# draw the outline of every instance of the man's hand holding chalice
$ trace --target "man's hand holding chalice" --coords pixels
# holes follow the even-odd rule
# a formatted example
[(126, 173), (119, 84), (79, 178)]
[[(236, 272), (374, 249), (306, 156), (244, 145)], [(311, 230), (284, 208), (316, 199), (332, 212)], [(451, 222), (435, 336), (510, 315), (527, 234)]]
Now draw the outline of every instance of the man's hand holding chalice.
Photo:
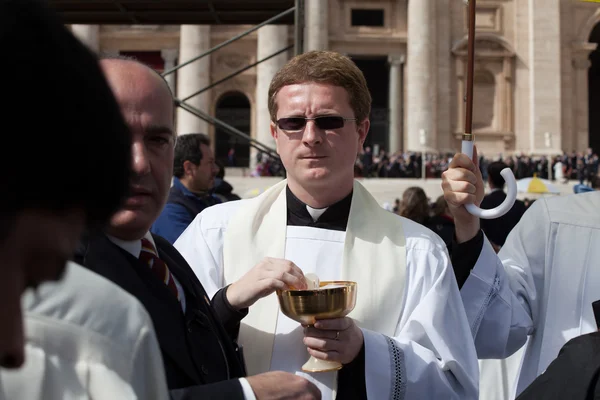
[(364, 341), (364, 337), (361, 329), (355, 324), (354, 320), (348, 317), (332, 319), (325, 319), (317, 321), (314, 326), (305, 327), (304, 331), (305, 335), (304, 339), (304, 343), (307, 347), (310, 355), (316, 358), (328, 361), (336, 361), (344, 364), (348, 364), (356, 358), (362, 348)]
[(308, 353), (313, 357), (301, 368), (305, 371), (314, 372), (336, 370), (353, 361), (359, 353), (364, 343), (363, 333), (351, 318), (345, 317), (356, 305), (356, 282), (319, 282), (319, 278), (312, 274), (304, 274), (302, 270), (291, 261), (266, 257), (243, 276), (227, 288), (226, 296), (231, 306), (239, 310), (250, 307), (258, 300), (277, 292), (282, 312), (288, 317), (297, 321), (305, 327), (304, 343), (307, 347)]

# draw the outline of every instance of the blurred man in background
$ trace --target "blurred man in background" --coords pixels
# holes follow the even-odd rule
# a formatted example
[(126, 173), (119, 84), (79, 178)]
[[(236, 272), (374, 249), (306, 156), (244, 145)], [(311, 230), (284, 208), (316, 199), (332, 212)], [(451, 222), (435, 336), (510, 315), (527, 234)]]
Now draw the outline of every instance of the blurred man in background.
[(198, 133), (178, 135), (174, 150), (173, 185), (170, 190), (166, 206), (151, 228), (152, 233), (162, 236), (172, 244), (181, 234), (199, 213), (206, 208), (221, 202), (217, 197), (213, 196), (211, 191), (215, 184), (215, 178), (219, 170), (215, 162), (214, 154), (211, 148), (208, 136)]

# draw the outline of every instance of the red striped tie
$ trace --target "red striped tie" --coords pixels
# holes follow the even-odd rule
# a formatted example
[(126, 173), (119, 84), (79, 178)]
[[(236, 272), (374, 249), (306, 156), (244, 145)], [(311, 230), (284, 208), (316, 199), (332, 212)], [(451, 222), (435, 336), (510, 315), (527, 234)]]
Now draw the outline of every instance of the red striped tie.
[(160, 280), (164, 282), (171, 291), (176, 297), (179, 302), (180, 300), (180, 296), (172, 274), (169, 270), (165, 262), (160, 259), (154, 246), (148, 239), (141, 239), (142, 247), (139, 258), (142, 262), (149, 266), (152, 271)]

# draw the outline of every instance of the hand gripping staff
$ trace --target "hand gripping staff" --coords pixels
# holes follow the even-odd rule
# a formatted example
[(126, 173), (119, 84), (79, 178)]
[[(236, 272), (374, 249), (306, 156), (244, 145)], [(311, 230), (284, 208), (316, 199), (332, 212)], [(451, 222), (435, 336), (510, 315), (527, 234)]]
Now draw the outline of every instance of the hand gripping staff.
[[(466, 155), (471, 159), (473, 158), (473, 146), (474, 136), (472, 132), (473, 91), (474, 71), (475, 33), (476, 7), (476, 0), (465, 0), (469, 8), (468, 12), (469, 16), (468, 39), (467, 71), (466, 96), (465, 130), (462, 139), (462, 147), (461, 152)], [(501, 175), (507, 183), (507, 195), (502, 204), (495, 208), (486, 210), (480, 208), (474, 204), (467, 204), (465, 207), (469, 213), (482, 219), (492, 219), (501, 217), (509, 211), (515, 202), (517, 194), (517, 187), (515, 178), (510, 168), (506, 168), (501, 171)]]

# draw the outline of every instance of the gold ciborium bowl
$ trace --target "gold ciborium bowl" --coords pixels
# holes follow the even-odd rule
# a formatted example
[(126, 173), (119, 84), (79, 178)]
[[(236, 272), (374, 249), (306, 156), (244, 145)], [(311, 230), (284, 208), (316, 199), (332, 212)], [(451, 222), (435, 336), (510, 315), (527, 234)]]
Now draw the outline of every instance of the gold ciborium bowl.
[[(277, 291), (280, 307), (283, 314), (292, 319), (304, 325), (313, 325), (318, 320), (340, 318), (345, 316), (353, 310), (356, 304), (357, 288), (356, 282), (346, 281), (324, 281), (319, 283), (320, 289), (304, 290), (283, 290)], [(302, 370), (306, 372), (324, 372), (338, 370), (342, 368), (342, 364), (338, 362), (321, 360), (312, 357), (302, 366)], [(330, 285), (335, 285), (330, 288), (323, 288)]]

